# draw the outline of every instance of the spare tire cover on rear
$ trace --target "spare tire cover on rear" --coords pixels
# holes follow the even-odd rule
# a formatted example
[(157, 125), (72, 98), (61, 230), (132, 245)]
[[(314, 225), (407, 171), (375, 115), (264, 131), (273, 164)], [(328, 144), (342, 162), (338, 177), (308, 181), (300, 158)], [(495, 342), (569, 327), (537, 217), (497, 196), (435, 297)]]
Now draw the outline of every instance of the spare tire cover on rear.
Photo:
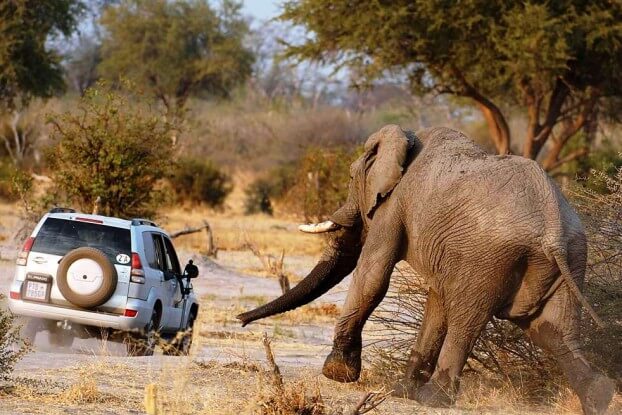
[(117, 283), (117, 273), (115, 267), (102, 251), (94, 248), (82, 247), (68, 252), (59, 263), (56, 280), (58, 288), (66, 300), (79, 307), (90, 308), (100, 306), (110, 299), (116, 289)]

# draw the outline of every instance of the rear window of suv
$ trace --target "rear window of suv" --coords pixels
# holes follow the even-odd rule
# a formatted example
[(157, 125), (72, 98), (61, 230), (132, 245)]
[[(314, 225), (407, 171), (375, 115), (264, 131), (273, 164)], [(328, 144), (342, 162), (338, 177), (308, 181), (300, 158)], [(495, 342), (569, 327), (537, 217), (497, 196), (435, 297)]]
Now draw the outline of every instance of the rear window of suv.
[(131, 239), (130, 230), (98, 224), (54, 218), (47, 218), (35, 238), (32, 251), (40, 253), (63, 256), (73, 249), (84, 247), (96, 248), (104, 252), (113, 264), (118, 262), (117, 257), (123, 253), (127, 258), (131, 257)]

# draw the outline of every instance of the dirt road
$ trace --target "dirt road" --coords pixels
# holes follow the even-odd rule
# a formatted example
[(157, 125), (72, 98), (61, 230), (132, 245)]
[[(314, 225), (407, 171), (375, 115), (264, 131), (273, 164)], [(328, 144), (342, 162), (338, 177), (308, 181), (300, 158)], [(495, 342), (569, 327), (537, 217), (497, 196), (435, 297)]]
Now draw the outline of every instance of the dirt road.
[[(263, 331), (273, 338), (273, 349), (287, 384), (294, 388), (302, 388), (312, 395), (320, 391), (324, 405), (332, 411), (352, 409), (364, 392), (379, 387), (364, 374), (363, 380), (354, 384), (344, 385), (329, 381), (321, 376), (321, 366), (330, 349), (334, 321), (337, 308), (329, 304), (342, 302), (349, 280), (345, 280), (322, 299), (326, 304), (251, 324), (248, 328), (241, 328), (234, 318), (239, 311), (253, 307), (280, 294), (277, 280), (241, 274), (243, 252), (222, 252), (217, 264), (207, 259), (197, 259), (201, 273), (194, 286), (201, 299), (200, 325), (195, 334), (194, 350), (191, 357), (169, 357), (158, 354), (152, 357), (126, 357), (122, 346), (115, 343), (77, 339), (70, 350), (52, 350), (45, 342), (45, 331), (38, 336), (34, 350), (17, 365), (15, 376), (21, 379), (10, 392), (0, 396), (0, 414), (144, 414), (145, 386), (155, 384), (158, 391), (158, 402), (166, 414), (230, 414), (253, 413), (258, 410), (258, 403), (269, 401), (269, 379), (265, 373), (265, 353), (260, 339)], [(470, 399), (467, 404), (450, 410), (422, 408), (414, 402), (403, 399), (390, 398), (376, 410), (376, 414), (395, 414), (530, 413), (523, 407), (501, 402), (499, 406), (489, 406), (490, 400), (483, 399), (479, 406)], [(0, 290), (6, 294), (13, 268), (12, 261), (0, 262)], [(314, 259), (310, 257), (292, 258), (301, 273), (312, 266)], [(564, 408), (555, 408), (554, 413), (567, 413)], [(543, 413), (543, 409), (533, 409), (532, 413)]]

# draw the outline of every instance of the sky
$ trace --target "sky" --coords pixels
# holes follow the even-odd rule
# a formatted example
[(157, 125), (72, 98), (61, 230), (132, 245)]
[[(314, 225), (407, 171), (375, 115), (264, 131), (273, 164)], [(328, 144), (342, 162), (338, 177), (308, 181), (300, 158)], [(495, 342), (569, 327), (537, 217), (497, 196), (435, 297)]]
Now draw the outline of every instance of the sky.
[(251, 16), (255, 20), (267, 20), (274, 17), (278, 15), (279, 11), (279, 6), (282, 0), (243, 0), (243, 14)]

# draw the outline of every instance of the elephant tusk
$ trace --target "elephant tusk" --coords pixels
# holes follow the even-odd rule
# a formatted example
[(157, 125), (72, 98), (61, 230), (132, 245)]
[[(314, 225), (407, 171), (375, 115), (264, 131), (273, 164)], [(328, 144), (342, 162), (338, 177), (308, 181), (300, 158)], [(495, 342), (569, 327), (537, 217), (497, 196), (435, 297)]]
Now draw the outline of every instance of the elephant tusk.
[(303, 232), (308, 233), (321, 233), (334, 231), (339, 229), (341, 226), (329, 220), (327, 221), (315, 224), (307, 224), (299, 225), (298, 229)]

